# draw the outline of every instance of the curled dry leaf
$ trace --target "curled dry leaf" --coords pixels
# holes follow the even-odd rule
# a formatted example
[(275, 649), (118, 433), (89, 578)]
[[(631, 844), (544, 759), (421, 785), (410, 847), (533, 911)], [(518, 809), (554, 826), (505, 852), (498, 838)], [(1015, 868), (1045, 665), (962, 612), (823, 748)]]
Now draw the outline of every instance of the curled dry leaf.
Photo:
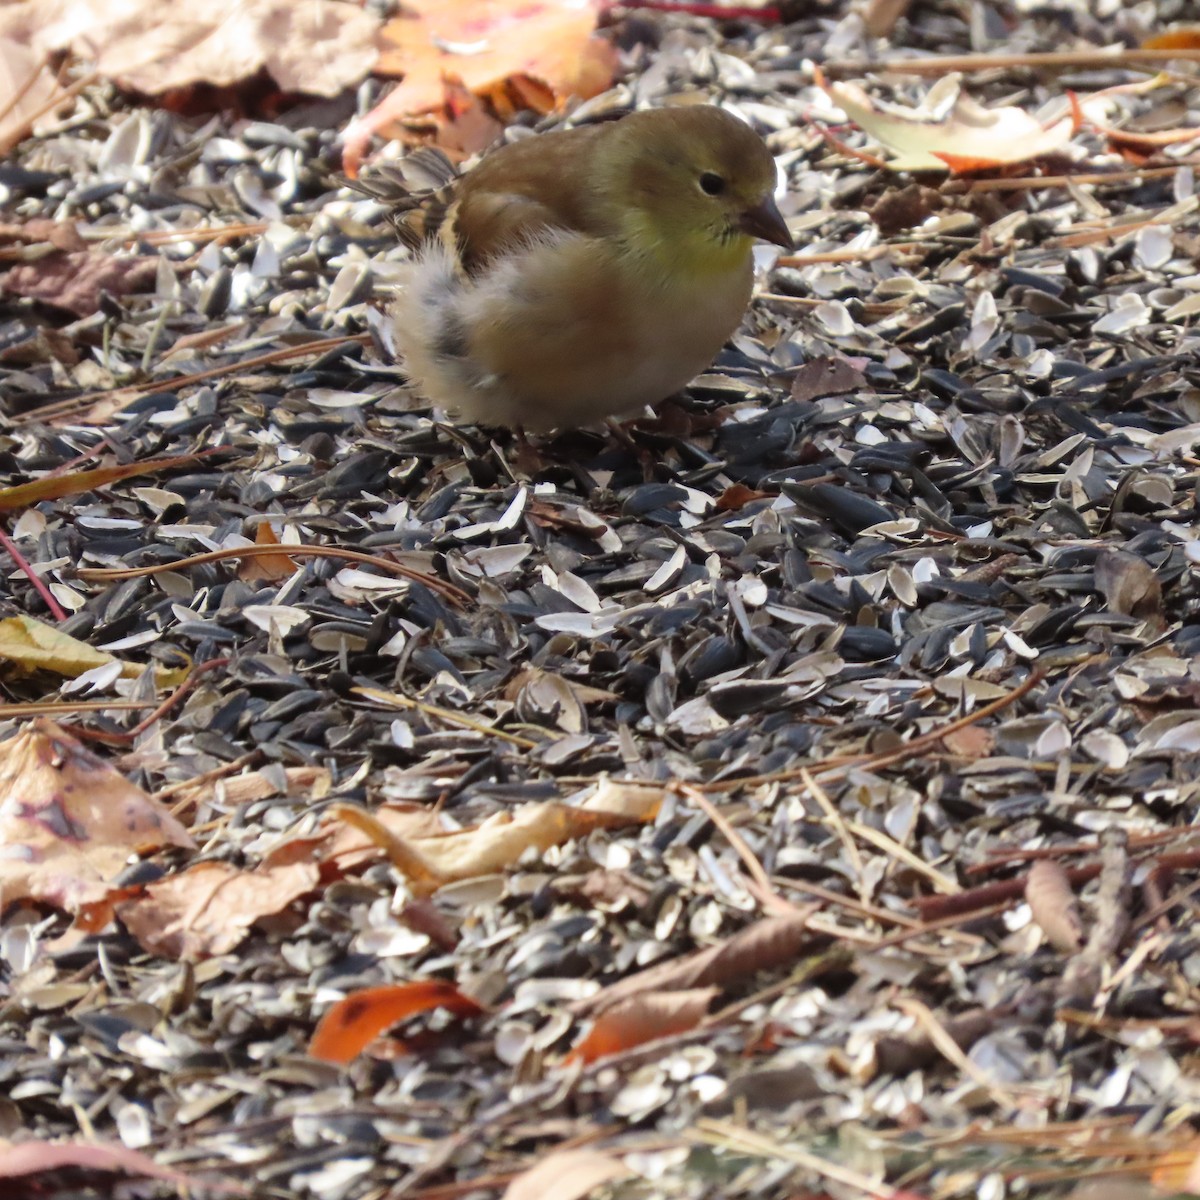
[(596, 1019), (589, 1031), (566, 1057), (565, 1062), (591, 1063), (601, 1058), (630, 1049), (650, 1041), (691, 1030), (703, 1020), (713, 999), (720, 993), (716, 986), (683, 990), (655, 992), (631, 996), (605, 1009)]
[(601, 1185), (629, 1174), (629, 1170), (620, 1160), (601, 1150), (587, 1147), (553, 1150), (511, 1182), (504, 1194), (503, 1200), (545, 1200), (550, 1196), (555, 1200), (581, 1200)]
[(184, 828), (164, 808), (51, 721), (42, 719), (0, 746), (0, 860), (0, 902), (29, 898), (73, 912), (106, 897), (113, 879), (125, 868), (131, 855), (170, 845), (191, 848), (195, 845)]
[[(37, 671), (49, 671), (68, 678), (75, 678), (92, 669), (119, 661), (112, 656), (31, 617), (17, 616), (0, 621), (0, 669), (5, 662), (26, 675)], [(156, 681), (163, 686), (178, 686), (186, 676), (186, 671), (161, 669), (156, 670)], [(122, 662), (120, 677), (137, 679), (146, 668), (139, 663)]]
[(1155, 572), (1144, 560), (1133, 554), (1123, 551), (1107, 550), (1097, 557), (1094, 568), (1096, 587), (1112, 612), (1144, 619), (1153, 618), (1162, 621), (1163, 603), (1161, 584)]
[[(382, 850), (407, 877), (416, 893), (426, 894), (452, 882), (500, 872), (513, 866), (529, 848), (541, 852), (599, 829), (611, 829), (654, 819), (663, 798), (660, 788), (614, 785), (599, 789), (584, 805), (574, 806), (553, 802), (526, 805), (512, 814), (498, 813), (477, 827), (433, 836), (406, 836), (387, 827), (382, 818), (354, 805), (337, 805), (329, 815), (351, 825)], [(602, 796), (616, 808), (597, 808), (595, 801)]]
[(1066, 872), (1060, 864), (1051, 860), (1040, 860), (1033, 863), (1027, 875), (1025, 895), (1034, 919), (1052, 946), (1064, 953), (1076, 953), (1082, 944), (1083, 925), (1076, 898)]
[(169, 5), (157, 0), (124, 0), (117, 6), (109, 0), (27, 0), (0, 6), (0, 34), (30, 46), (38, 57), (66, 49), (121, 85), (151, 95), (200, 83), (221, 87), (233, 85), (264, 68), (283, 91), (333, 97), (365, 77), (378, 55), (373, 41), (380, 23), (358, 5), (330, 0), (208, 0), (202, 5)]
[(282, 911), (296, 899), (314, 890), (321, 874), (316, 864), (298, 862), (244, 872), (224, 862), (204, 862), (147, 886), (144, 895), (117, 905), (117, 914), (146, 951), (192, 962), (229, 952), (241, 942), (257, 919)]
[(1073, 133), (1073, 120), (1067, 116), (1047, 127), (1020, 108), (1011, 105), (988, 110), (958, 90), (958, 80), (950, 75), (928, 93), (921, 110), (881, 104), (856, 85), (842, 81), (827, 85), (826, 92), (844, 113), (894, 155), (887, 165), (894, 170), (967, 170), (1026, 161), (1065, 149)]
[(441, 980), (424, 980), (362, 989), (349, 994), (332, 1006), (320, 1020), (309, 1045), (309, 1054), (324, 1061), (344, 1063), (353, 1059), (379, 1035), (399, 1022), (436, 1008), (443, 1008), (461, 1016), (478, 1015), (484, 1011), (481, 1005), (461, 992), (451, 983)]

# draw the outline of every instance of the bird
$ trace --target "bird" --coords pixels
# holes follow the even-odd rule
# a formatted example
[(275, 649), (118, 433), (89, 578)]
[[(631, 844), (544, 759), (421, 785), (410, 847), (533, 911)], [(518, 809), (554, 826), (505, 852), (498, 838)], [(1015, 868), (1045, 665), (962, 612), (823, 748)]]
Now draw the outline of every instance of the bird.
[(393, 220), (413, 255), (398, 282), (399, 296), (390, 311), (396, 343), (413, 389), (459, 422), (537, 432), (584, 427), (640, 411), (680, 391), (706, 368), (739, 326), (751, 297), (755, 238), (791, 251), (795, 245), (774, 199), (778, 171), (767, 145), (747, 123), (720, 107), (706, 104), (634, 111), (614, 120), (522, 137), (487, 153), (461, 176), (445, 156), (427, 149), (355, 185), (393, 206)]

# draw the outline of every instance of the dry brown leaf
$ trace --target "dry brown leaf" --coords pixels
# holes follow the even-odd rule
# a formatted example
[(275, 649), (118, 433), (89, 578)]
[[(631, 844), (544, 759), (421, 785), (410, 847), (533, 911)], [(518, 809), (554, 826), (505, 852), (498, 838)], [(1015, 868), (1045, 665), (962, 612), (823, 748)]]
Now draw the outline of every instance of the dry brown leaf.
[(570, 1052), (564, 1062), (590, 1063), (609, 1055), (622, 1052), (650, 1041), (691, 1030), (703, 1020), (713, 999), (720, 993), (716, 986), (683, 990), (654, 992), (631, 996), (606, 1009), (597, 1017), (588, 1033)]
[(602, 782), (584, 804), (577, 807), (553, 802), (525, 805), (512, 814), (500, 812), (474, 828), (431, 836), (411, 832), (414, 828), (427, 831), (432, 817), (424, 810), (402, 812), (381, 808), (374, 813), (342, 804), (328, 818), (353, 821), (357, 837), (337, 836), (325, 853), (326, 862), (335, 858), (343, 869), (378, 854), (362, 854), (366, 845), (373, 845), (388, 854), (394, 864), (408, 875), (415, 889), (423, 894), (451, 882), (508, 870), (531, 848), (540, 852), (600, 829), (617, 828), (653, 820), (662, 801), (662, 788)]
[(162, 807), (54, 723), (42, 718), (0, 746), (0, 861), (0, 906), (26, 897), (74, 912), (107, 896), (112, 880), (125, 868), (131, 855), (169, 845), (194, 848), (187, 831)]
[(717, 510), (725, 512), (740, 511), (746, 504), (769, 497), (773, 494), (752, 489), (741, 483), (735, 483), (724, 489), (716, 501), (715, 506)]
[(994, 751), (996, 736), (990, 729), (976, 725), (969, 725), (949, 733), (942, 739), (944, 747), (951, 753), (972, 760), (987, 757)]
[(362, 79), (375, 63), (378, 20), (358, 5), (330, 0), (207, 0), (201, 5), (164, 4), (161, 0), (124, 0), (118, 7), (109, 0), (26, 0), (0, 6), (0, 35), (29, 46), (36, 57), (67, 49), (124, 87), (151, 94), (203, 83), (219, 87), (233, 85), (264, 68), (283, 91), (333, 97)]
[(53, 73), (48, 69), (44, 55), (39, 55), (28, 46), (10, 38), (0, 37), (0, 108), (6, 108), (11, 102), (12, 106), (0, 119), (0, 152), (6, 152), (7, 148), (21, 140), (59, 90)]
[[(31, 617), (17, 616), (0, 621), (0, 664), (8, 663), (19, 672), (28, 674), (38, 671), (47, 671), (69, 678), (75, 678), (89, 670), (120, 661), (110, 654), (94, 649), (89, 645)], [(186, 675), (186, 671), (158, 669), (156, 679), (161, 686), (178, 686)], [(123, 662), (119, 671), (122, 678), (138, 678), (146, 669), (142, 664)]]
[(920, 110), (881, 105), (854, 83), (836, 82), (825, 86), (830, 98), (848, 117), (893, 154), (887, 165), (895, 171), (944, 170), (958, 171), (1027, 161), (1066, 148), (1075, 127), (1072, 119), (1066, 116), (1047, 128), (1025, 111), (1013, 105), (987, 109), (957, 90), (957, 82), (950, 77), (930, 90)]
[(534, 1165), (511, 1182), (504, 1193), (503, 1200), (582, 1200), (599, 1186), (630, 1174), (624, 1163), (604, 1151), (588, 1147), (551, 1150)]
[(791, 394), (794, 399), (808, 401), (854, 392), (866, 387), (866, 379), (861, 368), (865, 361), (861, 358), (853, 360), (842, 356), (826, 356), (812, 359), (798, 370), (792, 381)]
[(48, 245), (63, 251), (85, 251), (89, 246), (79, 233), (76, 224), (71, 221), (61, 221), (48, 218), (32, 218), (22, 222), (0, 224), (0, 261), (19, 260), (21, 255), (31, 253), (27, 248)]
[[(244, 559), (238, 571), (239, 578), (246, 581), (266, 580), (271, 581), (279, 581), (290, 578), (296, 571), (297, 565), (294, 559), (282, 552), (278, 554), (257, 555)], [(257, 546), (277, 546), (281, 545), (269, 521), (261, 520), (257, 527), (254, 541)]]
[(224, 862), (205, 862), (146, 886), (144, 895), (117, 905), (117, 914), (146, 951), (192, 962), (231, 951), (241, 942), (258, 919), (278, 913), (300, 897), (316, 889), (321, 874), (316, 863), (297, 862), (245, 872)]
[[(379, 860), (381, 847), (379, 840), (327, 812), (324, 816), (317, 832), (326, 838), (321, 856), (324, 862), (335, 865), (341, 872), (348, 871), (364, 863)], [(381, 805), (370, 814), (393, 835), (409, 839), (429, 838), (444, 835), (445, 831), (438, 817), (427, 808), (414, 805)]]
[(404, 76), (401, 82), (374, 111), (346, 130), (344, 167), (354, 176), (372, 134), (398, 135), (394, 125), (439, 112), (454, 96), (447, 92), (447, 80), (455, 81), (470, 92), (488, 98), (502, 114), (528, 107), (547, 113), (571, 96), (586, 100), (610, 86), (617, 59), (612, 44), (594, 35), (598, 7), (564, 0), (410, 0), (382, 30), (377, 73)]
[(1162, 619), (1163, 609), (1161, 583), (1153, 570), (1142, 558), (1124, 551), (1106, 550), (1097, 557), (1094, 567), (1095, 585), (1111, 611), (1141, 619)]
[(653, 965), (606, 988), (575, 1006), (577, 1011), (603, 1010), (645, 992), (703, 987), (743, 980), (760, 971), (791, 963), (813, 942), (815, 935), (808, 929), (808, 919), (819, 906), (814, 905), (795, 913), (771, 917), (755, 922), (723, 942), (681, 958)]
[[(205, 800), (220, 795), (223, 803), (234, 807), (279, 794), (279, 786), (273, 778), (258, 771), (223, 779), (203, 781), (172, 787), (173, 804), (194, 807)], [(328, 768), (312, 766), (285, 767), (286, 794), (290, 797), (303, 797), (314, 802), (327, 798), (332, 786), (332, 777)]]
[(1025, 895), (1034, 919), (1052, 946), (1064, 953), (1076, 953), (1082, 945), (1083, 925), (1076, 898), (1065, 869), (1058, 863), (1051, 860), (1037, 860), (1031, 867), (1027, 876)]
[(159, 260), (156, 256), (122, 255), (89, 250), (51, 254), (13, 267), (0, 278), (0, 290), (60, 308), (81, 317), (89, 316), (98, 311), (103, 293), (120, 296), (152, 288), (156, 280)]
[[(530, 848), (542, 853), (573, 838), (584, 838), (595, 829), (618, 829), (636, 821), (652, 821), (662, 800), (659, 788), (640, 788), (651, 799), (638, 811), (604, 811), (585, 806), (551, 803), (526, 805), (512, 814), (499, 812), (478, 826), (429, 838), (415, 838), (379, 832), (372, 828), (373, 817), (364, 810), (355, 810), (356, 827), (386, 852), (393, 863), (408, 876), (416, 893), (424, 894), (450, 883), (507, 870)], [(337, 815), (346, 820), (350, 805), (337, 805)]]

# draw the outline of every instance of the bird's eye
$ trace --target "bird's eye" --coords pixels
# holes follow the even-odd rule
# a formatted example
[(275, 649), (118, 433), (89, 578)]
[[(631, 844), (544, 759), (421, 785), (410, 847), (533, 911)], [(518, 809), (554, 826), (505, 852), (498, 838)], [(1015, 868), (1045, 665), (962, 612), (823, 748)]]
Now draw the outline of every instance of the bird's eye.
[(724, 178), (714, 172), (704, 172), (700, 177), (699, 182), (700, 188), (709, 196), (718, 196), (725, 190), (726, 182)]

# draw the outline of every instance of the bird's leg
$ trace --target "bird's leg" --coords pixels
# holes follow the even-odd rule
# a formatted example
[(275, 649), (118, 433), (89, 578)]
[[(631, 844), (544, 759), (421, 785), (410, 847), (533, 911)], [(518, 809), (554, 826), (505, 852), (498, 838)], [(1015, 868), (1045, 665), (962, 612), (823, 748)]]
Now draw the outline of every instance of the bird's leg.
[(644, 482), (653, 482), (656, 477), (656, 463), (652, 455), (643, 447), (639, 446), (628, 430), (635, 425), (636, 421), (621, 422), (613, 418), (606, 418), (605, 424), (616, 441), (627, 449), (637, 460), (642, 467)]

